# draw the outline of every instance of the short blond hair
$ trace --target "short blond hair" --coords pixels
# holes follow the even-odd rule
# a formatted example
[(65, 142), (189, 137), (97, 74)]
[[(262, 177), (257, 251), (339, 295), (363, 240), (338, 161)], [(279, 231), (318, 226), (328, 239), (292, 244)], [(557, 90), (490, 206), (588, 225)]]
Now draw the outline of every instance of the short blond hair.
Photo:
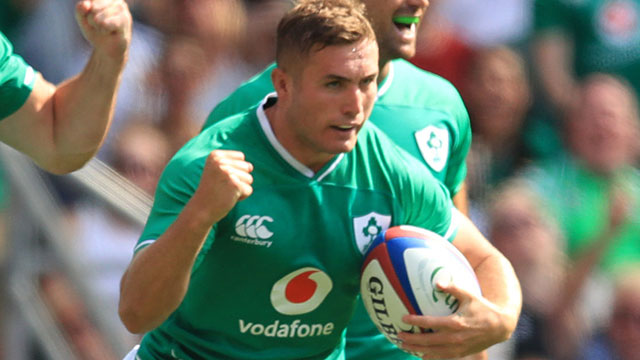
[(328, 46), (353, 44), (366, 40), (376, 41), (375, 34), (365, 14), (364, 4), (357, 0), (301, 0), (281, 19), (277, 31), (276, 61), (279, 67), (286, 67), (293, 62), (301, 62), (312, 50), (320, 50)]

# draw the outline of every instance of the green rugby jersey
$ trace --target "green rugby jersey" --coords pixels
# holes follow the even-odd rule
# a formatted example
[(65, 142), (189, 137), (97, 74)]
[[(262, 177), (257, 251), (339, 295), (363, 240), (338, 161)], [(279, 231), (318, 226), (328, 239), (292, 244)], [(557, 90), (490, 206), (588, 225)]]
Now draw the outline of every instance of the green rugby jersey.
[(253, 194), (236, 205), (224, 219), (214, 225), (194, 267), (187, 295), (179, 307), (162, 325), (144, 336), (138, 355), (141, 359), (163, 359), (170, 355), (185, 359), (343, 359), (343, 331), (352, 314), (359, 288), (359, 277), (363, 251), (376, 234), (390, 226), (410, 224), (430, 229), (450, 239), (454, 236), (457, 228), (448, 191), (423, 166), (402, 151), (372, 124), (366, 124), (360, 132), (354, 151), (338, 155), (316, 174), (295, 159), (277, 142), (261, 106), (220, 122), (201, 133), (176, 154), (161, 177), (151, 213), (136, 250), (154, 241), (171, 225), (197, 188), (206, 157), (213, 149), (230, 149), (244, 151), (247, 160), (254, 165)]
[(19, 109), (25, 102), (29, 96), (35, 83), (36, 75), (34, 69), (30, 66), (19, 56), (13, 53), (13, 47), (9, 41), (1, 31), (0, 34), (0, 120), (7, 117)]
[[(455, 195), (463, 184), (467, 170), (465, 161), (471, 142), (471, 131), (468, 113), (456, 89), (446, 80), (434, 74), (421, 70), (405, 60), (398, 59), (391, 62), (390, 71), (379, 87), (377, 100), (369, 120), (382, 130), (395, 142), (425, 165), (438, 180), (445, 184), (451, 195)], [(379, 332), (371, 321), (362, 303), (358, 301), (356, 311), (347, 331), (347, 356), (348, 360), (367, 359), (405, 359), (413, 357), (398, 349)], [(203, 130), (226, 117), (242, 111), (257, 103), (268, 93), (274, 91), (271, 79), (271, 72), (276, 65), (272, 65), (263, 72), (255, 76), (215, 107), (205, 123)]]
[(573, 64), (576, 75), (580, 77), (595, 72), (607, 72), (616, 74), (628, 80), (634, 87), (636, 92), (640, 92), (640, 0), (535, 0), (535, 26), (536, 32), (550, 31), (558, 31), (568, 36), (574, 47)]

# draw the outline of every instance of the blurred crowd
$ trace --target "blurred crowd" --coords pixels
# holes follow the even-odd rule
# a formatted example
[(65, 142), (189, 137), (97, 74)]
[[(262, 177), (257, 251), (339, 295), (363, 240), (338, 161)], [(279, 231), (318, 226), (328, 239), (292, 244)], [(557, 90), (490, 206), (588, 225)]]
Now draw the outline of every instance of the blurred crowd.
[[(640, 125), (638, 102), (640, 86), (640, 0), (433, 0), (420, 30), (417, 55), (410, 61), (451, 81), (459, 90), (469, 111), (473, 136), (467, 175), (472, 220), (512, 262), (523, 287), (524, 309), (513, 339), (489, 349), (490, 359), (599, 359), (636, 360), (640, 358)], [(130, 0), (134, 21), (133, 39), (111, 130), (98, 157), (151, 195), (165, 164), (176, 150), (198, 132), (213, 107), (241, 84), (274, 60), (275, 26), (290, 4), (290, 0)], [(13, 42), (17, 52), (54, 83), (80, 71), (89, 52), (73, 18), (74, 0), (0, 0), (0, 28)], [(96, 292), (116, 318), (119, 282), (141, 229), (107, 208), (77, 196), (67, 207), (69, 228), (77, 235), (71, 241)], [(70, 284), (57, 273), (44, 277), (41, 286), (83, 359), (112, 359), (103, 341), (83, 316)], [(0, 186), (4, 211), (9, 211), (7, 186)]]

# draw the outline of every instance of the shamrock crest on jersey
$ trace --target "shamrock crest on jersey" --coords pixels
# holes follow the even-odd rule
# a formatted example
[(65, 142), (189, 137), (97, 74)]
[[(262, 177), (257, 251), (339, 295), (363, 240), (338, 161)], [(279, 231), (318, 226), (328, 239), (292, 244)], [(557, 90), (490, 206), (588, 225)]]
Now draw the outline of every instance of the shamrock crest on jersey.
[(375, 217), (371, 217), (366, 227), (362, 230), (364, 235), (370, 237), (371, 241), (381, 232), (382, 228), (378, 225)]
[(369, 244), (373, 241), (378, 234), (388, 228), (391, 222), (391, 216), (387, 215), (382, 215), (375, 212), (371, 212), (366, 215), (354, 218), (353, 221), (356, 243), (361, 253), (364, 253)]
[(448, 160), (449, 146), (449, 135), (447, 130), (430, 125), (415, 133), (415, 137), (419, 148), (424, 160), (434, 171), (439, 172), (443, 170)]

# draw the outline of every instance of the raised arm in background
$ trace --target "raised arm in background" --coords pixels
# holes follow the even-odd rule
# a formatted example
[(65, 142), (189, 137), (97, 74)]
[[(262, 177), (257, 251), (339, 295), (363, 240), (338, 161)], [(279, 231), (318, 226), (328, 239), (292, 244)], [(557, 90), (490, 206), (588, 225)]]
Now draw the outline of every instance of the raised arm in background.
[[(93, 48), (90, 59), (82, 72), (58, 85), (53, 85), (36, 72), (33, 88), (24, 103), (13, 113), (0, 121), (0, 140), (32, 158), (42, 168), (53, 173), (66, 173), (79, 169), (96, 154), (108, 130), (113, 114), (119, 82), (127, 59), (131, 35), (132, 18), (125, 0), (86, 0), (76, 3), (76, 18), (83, 34)], [(27, 68), (26, 74), (33, 73), (32, 68)], [(6, 96), (3, 88), (0, 96)], [(25, 83), (29, 76), (25, 75)]]

